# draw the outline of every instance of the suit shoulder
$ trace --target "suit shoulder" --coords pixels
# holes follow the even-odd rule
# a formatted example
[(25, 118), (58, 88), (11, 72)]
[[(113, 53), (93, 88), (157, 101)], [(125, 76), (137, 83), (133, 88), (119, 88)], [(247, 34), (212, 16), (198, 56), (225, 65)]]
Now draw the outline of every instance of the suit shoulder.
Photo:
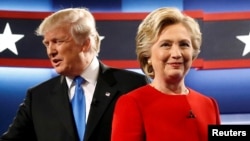
[(139, 81), (137, 80), (146, 81), (148, 84), (150, 81), (149, 76), (148, 78), (145, 74), (138, 72), (130, 70), (120, 69), (116, 69), (115, 74), (113, 74), (123, 79), (129, 80), (132, 81)]
[(62, 77), (63, 76), (56, 76), (54, 77), (53, 77), (38, 84), (33, 86), (33, 87), (30, 88), (33, 89), (46, 89), (44, 88), (49, 89), (51, 89), (47, 87), (53, 87), (53, 84), (55, 84), (61, 81)]
[(144, 77), (147, 76), (142, 73), (130, 70), (122, 69), (114, 68), (110, 68), (110, 71), (111, 69), (113, 73), (118, 74), (129, 76), (140, 77)]

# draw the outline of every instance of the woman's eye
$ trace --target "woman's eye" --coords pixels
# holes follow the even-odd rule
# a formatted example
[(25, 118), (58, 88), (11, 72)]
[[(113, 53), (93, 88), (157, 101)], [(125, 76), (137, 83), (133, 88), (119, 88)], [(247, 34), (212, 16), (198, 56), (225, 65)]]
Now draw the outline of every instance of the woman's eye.
[(191, 46), (187, 43), (180, 43), (180, 46), (187, 47)]
[(169, 47), (171, 45), (168, 43), (164, 43), (160, 46), (165, 47)]

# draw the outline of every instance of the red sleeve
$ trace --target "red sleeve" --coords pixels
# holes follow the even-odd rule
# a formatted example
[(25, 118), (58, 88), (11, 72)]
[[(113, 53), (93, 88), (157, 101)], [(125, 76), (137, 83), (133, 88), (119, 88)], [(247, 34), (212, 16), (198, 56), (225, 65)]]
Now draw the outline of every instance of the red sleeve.
[(215, 99), (211, 98), (214, 106), (215, 107), (216, 117), (216, 124), (220, 125), (221, 124), (220, 115), (219, 108), (217, 102), (216, 103)]
[(143, 123), (142, 114), (139, 107), (138, 103), (136, 101), (132, 96), (128, 95), (123, 95), (117, 101), (114, 113), (112, 127), (112, 132), (111, 141), (143, 141), (144, 139), (144, 132)]

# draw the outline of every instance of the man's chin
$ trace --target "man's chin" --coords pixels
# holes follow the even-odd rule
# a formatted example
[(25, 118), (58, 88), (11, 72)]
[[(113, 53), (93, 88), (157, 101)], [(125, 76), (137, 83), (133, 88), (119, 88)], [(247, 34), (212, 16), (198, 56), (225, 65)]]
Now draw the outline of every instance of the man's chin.
[(63, 69), (60, 67), (54, 67), (55, 71), (59, 74), (63, 74)]

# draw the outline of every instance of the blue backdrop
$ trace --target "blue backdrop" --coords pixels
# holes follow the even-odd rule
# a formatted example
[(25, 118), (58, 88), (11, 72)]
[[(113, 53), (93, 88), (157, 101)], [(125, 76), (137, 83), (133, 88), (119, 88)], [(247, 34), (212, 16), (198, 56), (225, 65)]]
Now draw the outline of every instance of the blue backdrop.
[[(207, 13), (226, 12), (235, 12), (250, 11), (250, 0), (201, 0), (203, 1), (195, 0), (135, 0), (109, 0), (105, 1), (101, 0), (71, 0), (70, 2), (66, 0), (0, 0), (0, 10), (25, 11), (54, 11), (62, 8), (71, 7), (77, 7), (82, 6), (87, 7), (94, 12), (148, 12), (156, 8), (164, 6), (174, 6), (184, 10), (202, 10)], [(243, 68), (239, 69), (227, 69), (205, 70), (201, 70), (191, 69), (186, 79), (187, 85), (194, 89), (214, 98), (218, 101), (222, 116), (229, 114), (239, 114), (250, 113), (250, 94), (249, 90), (250, 86), (250, 68)], [(28, 88), (35, 85), (56, 75), (53, 69), (43, 68), (32, 68), (0, 67), (0, 134), (5, 131), (13, 119), (14, 116), (19, 105), (22, 101)], [(229, 119), (231, 120), (235, 120), (235, 122), (243, 120), (242, 118)], [(131, 71), (141, 71), (136, 69), (135, 69)]]

